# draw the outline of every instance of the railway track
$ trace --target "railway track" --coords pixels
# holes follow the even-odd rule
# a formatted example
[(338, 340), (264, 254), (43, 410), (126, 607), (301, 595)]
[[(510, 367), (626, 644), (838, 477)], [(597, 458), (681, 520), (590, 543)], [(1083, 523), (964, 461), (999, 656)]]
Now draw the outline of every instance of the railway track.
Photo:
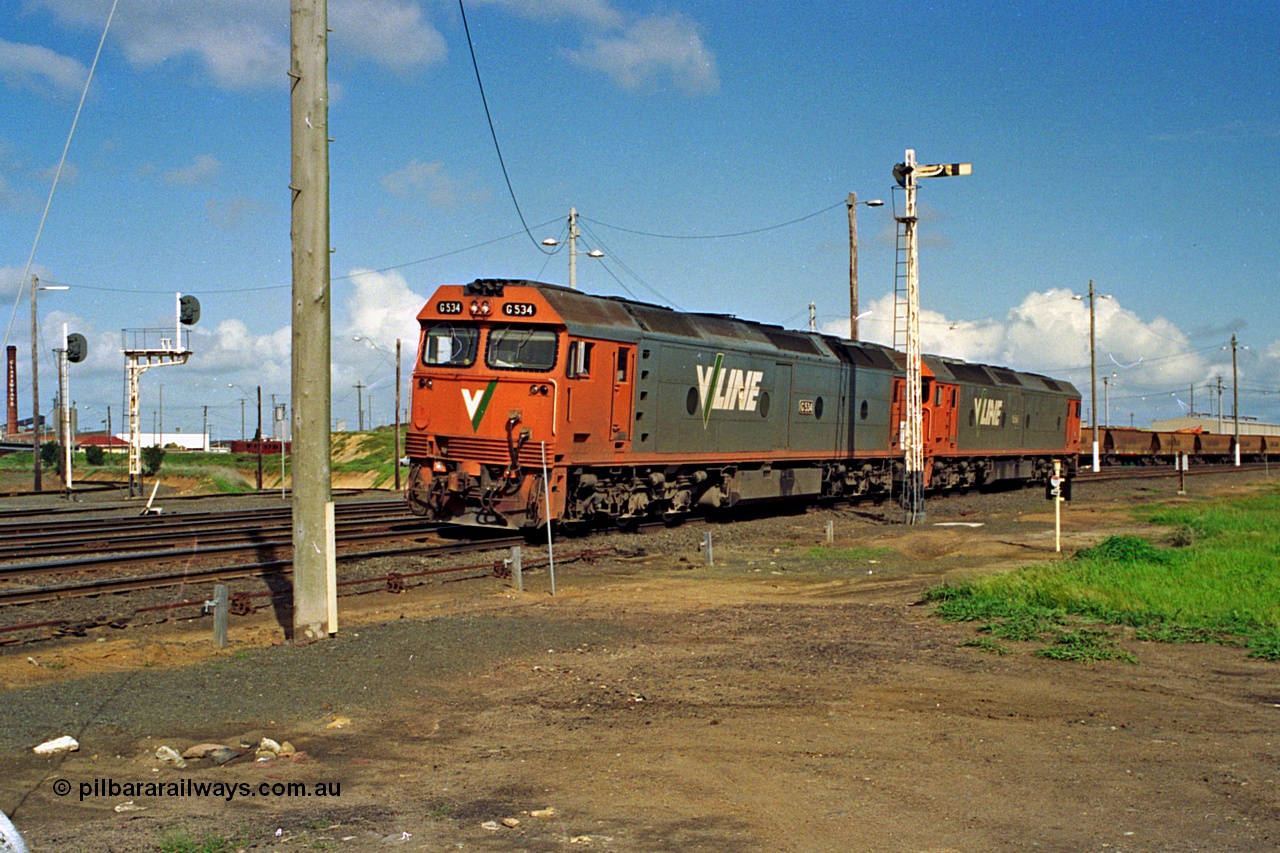
[[(187, 513), (165, 516), (132, 516), (86, 519), (80, 518), (14, 522), (0, 525), (0, 561), (49, 556), (148, 550), (170, 548), (240, 544), (248, 547), (290, 537), (292, 508), (284, 506), (257, 509)], [(372, 522), (405, 523), (419, 520), (405, 511), (403, 503), (397, 500), (342, 504), (334, 508), (340, 536)]]
[[(183, 513), (168, 516), (120, 517), (92, 520), (68, 519), (0, 524), (0, 560), (60, 555), (65, 558), (0, 565), (0, 606), (277, 575), (286, 577), (292, 572), (290, 507), (272, 507), (263, 509)], [(405, 513), (400, 500), (339, 504), (337, 534), (340, 562), (413, 555), (449, 556), (501, 549), (524, 541), (521, 537), (488, 538), (481, 541), (446, 543), (437, 536), (441, 526)], [(1127, 479), (1167, 478), (1178, 475), (1172, 468), (1152, 466), (1079, 473), (1080, 484)], [(117, 567), (154, 566), (181, 562), (175, 571), (84, 579), (83, 575)], [(1200, 466), (1187, 471), (1188, 475), (1269, 470), (1269, 465), (1253, 464), (1240, 466)], [(76, 579), (35, 586), (10, 586), (27, 579), (78, 575)], [(401, 544), (376, 549), (367, 546), (397, 542)], [(359, 579), (343, 583), (369, 583)]]
[[(1116, 466), (1105, 468), (1096, 474), (1084, 468), (1075, 477), (1076, 481), (1081, 483), (1131, 479), (1149, 479), (1178, 477), (1178, 471), (1171, 466)], [(1192, 476), (1224, 473), (1269, 471), (1269, 463), (1247, 463), (1237, 467), (1233, 465), (1203, 465), (1193, 466), (1186, 472), (1186, 476)]]

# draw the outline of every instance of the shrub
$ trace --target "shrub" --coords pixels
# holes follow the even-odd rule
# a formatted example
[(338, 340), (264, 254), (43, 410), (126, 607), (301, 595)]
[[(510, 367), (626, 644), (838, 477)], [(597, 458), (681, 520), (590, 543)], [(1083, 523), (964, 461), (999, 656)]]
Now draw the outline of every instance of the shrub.
[(142, 459), (145, 472), (149, 475), (154, 476), (160, 469), (166, 454), (166, 450), (159, 446), (154, 445), (143, 449), (142, 454)]
[(87, 464), (94, 466), (99, 466), (105, 463), (105, 454), (103, 448), (97, 445), (87, 445), (85, 448), (85, 455)]

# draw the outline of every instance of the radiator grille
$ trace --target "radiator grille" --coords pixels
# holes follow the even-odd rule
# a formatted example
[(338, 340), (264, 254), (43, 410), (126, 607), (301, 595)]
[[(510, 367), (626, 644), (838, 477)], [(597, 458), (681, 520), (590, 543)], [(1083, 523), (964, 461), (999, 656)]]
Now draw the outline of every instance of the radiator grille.
[[(453, 436), (455, 437), (439, 437), (439, 442), (447, 444), (448, 452), (446, 458), (454, 460), (478, 461), (485, 464), (504, 465), (509, 464), (509, 453), (505, 439), (495, 439)], [(540, 467), (542, 459), (541, 444), (527, 443), (519, 453), (520, 465), (526, 467)], [(552, 464), (554, 447), (547, 447), (547, 463)]]

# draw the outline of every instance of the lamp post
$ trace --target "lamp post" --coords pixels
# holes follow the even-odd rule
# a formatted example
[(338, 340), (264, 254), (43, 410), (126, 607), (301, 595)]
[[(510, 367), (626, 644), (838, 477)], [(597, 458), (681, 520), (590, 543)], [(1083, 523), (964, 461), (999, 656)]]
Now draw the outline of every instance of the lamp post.
[(883, 206), (884, 202), (880, 199), (875, 199), (859, 202), (855, 192), (849, 192), (846, 202), (848, 211), (850, 255), (849, 277), (850, 285), (850, 340), (859, 341), (858, 321), (862, 315), (859, 314), (858, 248), (858, 238), (856, 212), (858, 204), (870, 207), (876, 207)]
[[(263, 460), (262, 443), (263, 439), (262, 428), (262, 400), (261, 387), (260, 384), (257, 388), (257, 477), (256, 483), (258, 492), (263, 490)], [(236, 388), (246, 395), (250, 393), (237, 384), (228, 382), (228, 388)], [(243, 436), (243, 403), (242, 405), (242, 438)]]
[[(1100, 461), (1097, 408), (1097, 393), (1095, 315), (1095, 302), (1097, 298), (1112, 299), (1111, 295), (1096, 293), (1093, 280), (1089, 280), (1087, 298), (1089, 302), (1091, 393), (1092, 419), (1092, 470), (1095, 474), (1100, 471)], [(1082, 295), (1072, 296), (1072, 300), (1082, 300), (1087, 297)]]
[[(394, 486), (397, 492), (402, 489), (400, 469), (401, 406), (401, 364), (402, 342), (398, 337), (396, 341), (395, 366), (395, 408), (393, 446)], [(362, 341), (367, 343), (379, 352), (384, 352), (372, 340), (356, 335), (352, 339), (358, 342)]]
[[(1234, 432), (1234, 466), (1239, 467), (1241, 463), (1239, 440), (1240, 434), (1238, 396), (1238, 368), (1237, 355), (1238, 343), (1236, 335), (1233, 333), (1230, 343), (1232, 354), (1233, 376), (1233, 410)], [(1245, 346), (1240, 348), (1249, 349)]]
[[(578, 218), (575, 208), (571, 207), (569, 218), (569, 245), (570, 249), (569, 280), (570, 289), (576, 289), (576, 275), (577, 243), (580, 233), (577, 222)], [(599, 259), (604, 257), (604, 253), (596, 248), (586, 253), (588, 257)], [(541, 241), (542, 245), (552, 247), (559, 245), (560, 241), (553, 238), (547, 238)]]
[(30, 298), (31, 318), (32, 387), (33, 403), (32, 441), (33, 445), (33, 489), (36, 493), (42, 490), (41, 450), (42, 432), (40, 414), (38, 376), (38, 333), (37, 310), (37, 292), (42, 290), (49, 291), (64, 291), (70, 289), (64, 285), (39, 285), (38, 276), (31, 274), (31, 294)]
[(1104, 376), (1103, 380), (1104, 386), (1104, 411), (1103, 424), (1104, 428), (1109, 428), (1109, 386), (1118, 375), (1114, 373), (1108, 376)]

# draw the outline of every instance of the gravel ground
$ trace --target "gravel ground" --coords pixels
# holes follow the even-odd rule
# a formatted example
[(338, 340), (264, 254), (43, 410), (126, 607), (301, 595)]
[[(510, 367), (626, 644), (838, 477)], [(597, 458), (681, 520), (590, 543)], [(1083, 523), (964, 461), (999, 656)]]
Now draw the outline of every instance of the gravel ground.
[[(1119, 637), (1140, 663), (1069, 664), (1036, 659), (1027, 646), (1001, 658), (959, 646), (974, 628), (938, 622), (917, 604), (922, 590), (940, 579), (1052, 559), (1052, 506), (1029, 490), (932, 500), (927, 524), (905, 529), (891, 506), (854, 505), (730, 523), (689, 524), (646, 535), (611, 534), (557, 542), (557, 552), (615, 546), (613, 557), (558, 565), (553, 599), (546, 570), (529, 573), (523, 594), (501, 579), (426, 584), (400, 596), (374, 592), (342, 599), (342, 631), (327, 643), (284, 646), (278, 617), (269, 610), (232, 622), (230, 649), (211, 649), (208, 621), (89, 633), (0, 651), (0, 803), (37, 849), (154, 851), (213, 838), (230, 840), (225, 850), (1010, 851), (1274, 850), (1280, 837), (1275, 742), (1280, 670), (1225, 646), (1159, 646)], [(1074, 550), (1114, 531), (1147, 532), (1127, 512), (1137, 502), (1172, 499), (1176, 480), (1081, 485), (1064, 513), (1066, 549)], [(340, 798), (94, 795), (92, 783), (105, 781), (340, 784)], [(153, 758), (159, 745), (255, 743), (264, 736), (293, 743), (306, 757), (171, 768)], [(82, 750), (53, 760), (32, 755), (32, 745), (64, 733), (78, 737)], [(1192, 496), (1250, 488), (1242, 478), (1214, 474), (1191, 481)], [(413, 570), (417, 559), (387, 560), (364, 570)], [(717, 565), (708, 567), (697, 544), (710, 531)], [(825, 523), (835, 527), (835, 549), (823, 552)]]

